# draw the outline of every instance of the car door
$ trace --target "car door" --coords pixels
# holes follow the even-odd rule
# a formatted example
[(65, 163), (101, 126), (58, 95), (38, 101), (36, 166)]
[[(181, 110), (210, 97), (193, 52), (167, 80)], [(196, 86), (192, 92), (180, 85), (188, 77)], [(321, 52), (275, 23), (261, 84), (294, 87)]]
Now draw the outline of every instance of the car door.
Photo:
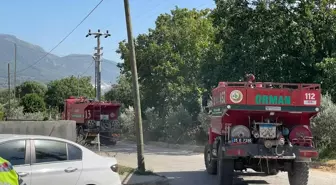
[(80, 153), (76, 149), (77, 147), (62, 141), (39, 139), (34, 139), (32, 146), (32, 176), (31, 181), (32, 185), (76, 185), (81, 173), (82, 169), (82, 152), (79, 148)]
[(5, 159), (9, 161), (13, 166), (14, 170), (20, 175), (22, 179), (26, 184), (27, 185), (31, 185), (31, 167), (30, 163), (31, 159), (30, 150), (30, 141), (28, 140), (21, 139), (17, 140), (13, 140), (7, 141), (0, 143), (0, 156)]

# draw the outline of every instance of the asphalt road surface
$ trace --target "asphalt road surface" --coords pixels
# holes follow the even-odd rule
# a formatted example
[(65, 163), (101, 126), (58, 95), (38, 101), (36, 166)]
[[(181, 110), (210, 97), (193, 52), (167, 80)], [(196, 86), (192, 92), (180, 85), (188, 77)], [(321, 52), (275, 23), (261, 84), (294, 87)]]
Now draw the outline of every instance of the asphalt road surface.
[[(157, 173), (165, 176), (171, 179), (171, 185), (216, 185), (216, 176), (207, 174), (205, 170), (203, 155), (198, 153), (193, 153), (193, 152), (180, 149), (171, 149), (145, 145), (145, 157), (146, 169), (151, 170)], [(235, 185), (265, 185), (269, 184), (274, 185), (289, 185), (286, 172), (282, 172), (275, 176), (266, 176), (262, 173), (256, 173), (251, 170), (246, 173), (236, 173), (234, 178), (235, 180)], [(133, 167), (137, 167), (136, 145), (131, 143), (124, 142), (120, 142), (115, 146), (107, 147), (105, 146), (101, 147), (101, 151), (112, 152), (109, 154), (115, 154), (119, 164)], [(310, 171), (309, 185), (336, 185), (336, 173), (323, 172), (312, 169)]]

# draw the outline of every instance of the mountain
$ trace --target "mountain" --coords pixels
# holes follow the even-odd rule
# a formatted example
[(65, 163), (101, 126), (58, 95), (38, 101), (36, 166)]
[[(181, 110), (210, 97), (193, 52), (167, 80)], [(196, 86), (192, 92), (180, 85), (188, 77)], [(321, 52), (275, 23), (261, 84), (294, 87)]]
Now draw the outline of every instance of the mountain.
[[(31, 80), (39, 81), (45, 83), (57, 79), (72, 75), (76, 76), (78, 75), (91, 76), (94, 84), (94, 63), (91, 55), (73, 54), (62, 57), (56, 55), (50, 54), (45, 57), (35, 65), (32, 65), (39, 59), (47, 54), (45, 50), (39, 46), (29, 43), (19, 39), (14, 36), (5, 34), (0, 34), (0, 87), (7, 87), (7, 63), (11, 63), (11, 72), (14, 68), (14, 42), (17, 46), (17, 83), (20, 83), (24, 81)], [(111, 83), (116, 83), (116, 80), (120, 73), (119, 69), (116, 62), (110, 60), (102, 59), (102, 70), (101, 74), (102, 78), (102, 89), (103, 91), (110, 86)]]

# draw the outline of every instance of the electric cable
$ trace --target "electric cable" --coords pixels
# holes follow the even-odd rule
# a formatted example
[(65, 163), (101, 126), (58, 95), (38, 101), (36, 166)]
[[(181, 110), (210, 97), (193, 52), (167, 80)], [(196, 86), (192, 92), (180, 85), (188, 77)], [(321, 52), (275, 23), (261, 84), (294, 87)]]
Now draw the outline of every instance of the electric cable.
[(82, 76), (87, 73), (90, 68), (94, 62), (94, 59), (90, 64), (85, 71), (78, 75), (81, 76)]
[(77, 24), (77, 26), (69, 33), (54, 47), (47, 53), (35, 62), (27, 67), (21, 70), (17, 71), (17, 73), (20, 73), (34, 66), (38, 63), (43, 59), (49, 55), (53, 51), (62, 43), (79, 27), (89, 16), (93, 13), (104, 0), (101, 0), (85, 17), (81, 20), (79, 24)]

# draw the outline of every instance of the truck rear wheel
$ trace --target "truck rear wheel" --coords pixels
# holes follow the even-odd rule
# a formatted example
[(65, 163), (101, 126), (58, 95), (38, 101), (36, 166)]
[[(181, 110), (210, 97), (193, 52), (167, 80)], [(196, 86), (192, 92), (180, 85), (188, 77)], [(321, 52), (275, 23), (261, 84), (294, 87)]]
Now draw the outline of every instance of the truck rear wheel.
[(291, 171), (288, 171), (288, 175), (289, 183), (291, 185), (308, 185), (309, 169), (309, 165), (308, 163), (298, 162), (294, 162)]
[(223, 156), (224, 154), (221, 149), (223, 145), (221, 140), (220, 146), (217, 151), (218, 152), (217, 157), (218, 155), (217, 164), (217, 169), (218, 185), (233, 185), (234, 166), (234, 160), (232, 159), (228, 159), (222, 158), (225, 156)]
[(110, 144), (114, 146), (115, 144), (116, 146), (117, 142), (116, 140), (112, 140), (111, 142), (110, 140)]
[(265, 172), (267, 176), (268, 175), (277, 175), (279, 172), (280, 171), (276, 169), (272, 169), (270, 170)]
[(212, 151), (212, 146), (210, 144), (206, 144), (205, 146), (204, 153), (204, 157), (205, 165), (206, 169), (209, 174), (214, 175), (217, 173), (217, 160), (213, 158)]

